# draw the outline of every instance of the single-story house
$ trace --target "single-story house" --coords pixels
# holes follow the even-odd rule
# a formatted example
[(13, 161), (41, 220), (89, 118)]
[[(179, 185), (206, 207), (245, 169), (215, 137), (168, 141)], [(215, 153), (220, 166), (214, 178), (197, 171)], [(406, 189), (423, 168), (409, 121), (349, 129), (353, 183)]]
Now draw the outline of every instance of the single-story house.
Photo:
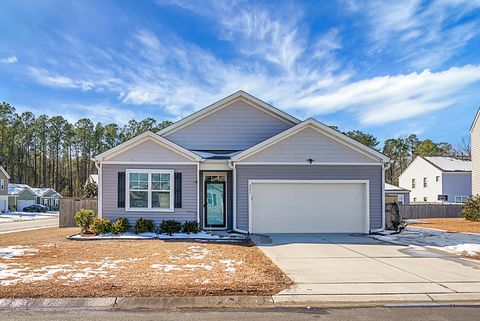
[(22, 211), (26, 207), (30, 205), (36, 204), (40, 204), (44, 205), (48, 207), (50, 211), (58, 210), (59, 204), (59, 199), (63, 196), (51, 188), (33, 188), (28, 185), (24, 184), (20, 184), (10, 183), (8, 189), (8, 207), (10, 211)]
[(450, 157), (429, 157), (417, 156), (399, 177), (399, 186), (406, 189), (410, 189), (410, 202), (415, 203), (427, 202), (430, 203), (464, 203), (472, 193), (472, 161)]
[(410, 202), (410, 190), (386, 183), (385, 186), (385, 191), (387, 203), (395, 201), (396, 202), (400, 205), (408, 205)]
[(471, 150), (472, 172), (472, 195), (476, 195), (480, 194), (480, 119), (480, 107), (477, 112), (471, 127), (470, 129), (471, 139)]
[(326, 232), (368, 233), (384, 229), (385, 180), (384, 175), (385, 164), (390, 161), (386, 156), (358, 142), (314, 119), (300, 120), (243, 91), (239, 91), (174, 123), (156, 133), (146, 132), (93, 158), (99, 173), (98, 216), (113, 220), (119, 217), (127, 218), (133, 223), (140, 217), (152, 219), (158, 224), (163, 220), (196, 221), (206, 230), (233, 230), (246, 233), (293, 233)]
[(7, 212), (8, 210), (8, 189), (10, 176), (2, 166), (0, 166), (0, 213)]

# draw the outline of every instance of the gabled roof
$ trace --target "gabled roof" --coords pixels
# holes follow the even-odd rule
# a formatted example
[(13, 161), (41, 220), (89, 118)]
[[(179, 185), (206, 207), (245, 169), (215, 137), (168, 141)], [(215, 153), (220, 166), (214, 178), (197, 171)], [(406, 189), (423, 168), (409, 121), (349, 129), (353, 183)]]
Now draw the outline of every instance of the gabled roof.
[(10, 183), (8, 186), (8, 195), (18, 195), (26, 191), (28, 191), (32, 194), (36, 196), (38, 195), (36, 193), (29, 185), (23, 184)]
[(152, 140), (165, 147), (194, 161), (201, 161), (202, 159), (200, 156), (169, 140), (161, 136), (150, 131), (147, 131), (117, 146), (98, 155), (93, 159), (96, 161), (104, 161), (111, 157), (112, 157), (147, 140)]
[(480, 106), (479, 109), (478, 109), (473, 122), (472, 123), (472, 124), (470, 128), (470, 132), (472, 132), (474, 128), (480, 117)]
[(243, 100), (247, 102), (253, 103), (254, 106), (292, 125), (300, 123), (300, 120), (249, 94), (241, 90), (220, 100), (188, 116), (157, 132), (157, 134), (163, 136), (172, 133), (177, 130), (197, 121), (227, 106), (231, 103), (237, 100)]
[(410, 192), (410, 190), (397, 186), (386, 183), (385, 184), (385, 191), (388, 192)]
[(472, 171), (472, 166), (471, 161), (458, 159), (451, 157), (423, 157), (419, 156), (440, 170), (446, 172), (468, 172)]
[(4, 174), (7, 179), (10, 179), (10, 177), (6, 171), (1, 165), (0, 167), (0, 171)]
[(373, 149), (364, 145), (349, 137), (312, 118), (310, 118), (278, 134), (232, 157), (232, 161), (239, 161), (256, 153), (300, 131), (305, 128), (310, 127), (320, 131), (325, 135), (363, 154), (376, 161), (385, 163), (389, 161), (388, 157)]

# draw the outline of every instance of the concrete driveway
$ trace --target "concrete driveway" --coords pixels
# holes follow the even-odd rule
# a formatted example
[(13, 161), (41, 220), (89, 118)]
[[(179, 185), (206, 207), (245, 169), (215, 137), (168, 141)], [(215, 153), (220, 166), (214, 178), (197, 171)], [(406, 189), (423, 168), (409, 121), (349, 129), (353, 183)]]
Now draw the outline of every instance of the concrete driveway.
[(390, 302), (393, 297), (401, 301), (425, 301), (480, 300), (480, 262), (444, 252), (437, 252), (421, 247), (413, 247), (393, 245), (375, 240), (367, 236), (361, 235), (331, 234), (273, 234), (263, 236), (255, 234), (252, 239), (266, 255), (270, 257), (295, 283), (292, 287), (279, 293), (276, 299), (294, 300), (303, 297), (303, 300), (320, 300), (328, 298), (334, 300), (348, 299), (347, 301), (358, 299), (371, 300), (387, 295)]

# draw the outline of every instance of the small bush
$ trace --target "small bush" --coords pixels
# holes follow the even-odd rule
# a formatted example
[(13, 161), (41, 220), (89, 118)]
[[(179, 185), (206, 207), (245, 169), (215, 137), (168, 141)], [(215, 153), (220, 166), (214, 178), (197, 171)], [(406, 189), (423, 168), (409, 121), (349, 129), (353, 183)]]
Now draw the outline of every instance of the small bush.
[(112, 224), (110, 220), (109, 219), (105, 219), (95, 218), (92, 223), (90, 227), (90, 231), (97, 235), (111, 233), (112, 231)]
[(476, 196), (471, 196), (467, 201), (462, 211), (462, 216), (467, 220), (472, 221), (476, 221), (476, 222), (480, 221), (480, 195), (474, 195)]
[(80, 211), (75, 214), (74, 218), (76, 222), (76, 225), (80, 227), (81, 228), (81, 232), (82, 234), (89, 233), (90, 231), (90, 227), (93, 222), (94, 216), (95, 218), (95, 213), (93, 210), (89, 210), (81, 209)]
[(136, 221), (134, 229), (136, 234), (150, 232), (154, 232), (155, 228), (155, 224), (153, 220), (140, 218)]
[(181, 230), (181, 223), (177, 221), (173, 220), (165, 220), (160, 223), (160, 232), (163, 233), (170, 235), (174, 234), (175, 233), (179, 233)]
[(117, 218), (113, 224), (112, 225), (112, 233), (116, 235), (120, 234), (125, 233), (127, 232), (130, 226), (127, 218)]
[(199, 233), (200, 230), (199, 225), (196, 221), (187, 221), (183, 224), (182, 228), (182, 232), (189, 234), (191, 233), (195, 234)]

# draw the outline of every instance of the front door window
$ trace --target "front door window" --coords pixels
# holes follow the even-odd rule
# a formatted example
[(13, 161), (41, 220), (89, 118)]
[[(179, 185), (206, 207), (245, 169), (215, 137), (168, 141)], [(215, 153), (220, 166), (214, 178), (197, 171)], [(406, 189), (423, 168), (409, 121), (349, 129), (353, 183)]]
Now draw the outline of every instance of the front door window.
[(205, 182), (205, 227), (225, 227), (225, 223), (226, 219), (225, 212), (226, 208), (225, 203), (225, 181), (211, 181), (209, 180)]

